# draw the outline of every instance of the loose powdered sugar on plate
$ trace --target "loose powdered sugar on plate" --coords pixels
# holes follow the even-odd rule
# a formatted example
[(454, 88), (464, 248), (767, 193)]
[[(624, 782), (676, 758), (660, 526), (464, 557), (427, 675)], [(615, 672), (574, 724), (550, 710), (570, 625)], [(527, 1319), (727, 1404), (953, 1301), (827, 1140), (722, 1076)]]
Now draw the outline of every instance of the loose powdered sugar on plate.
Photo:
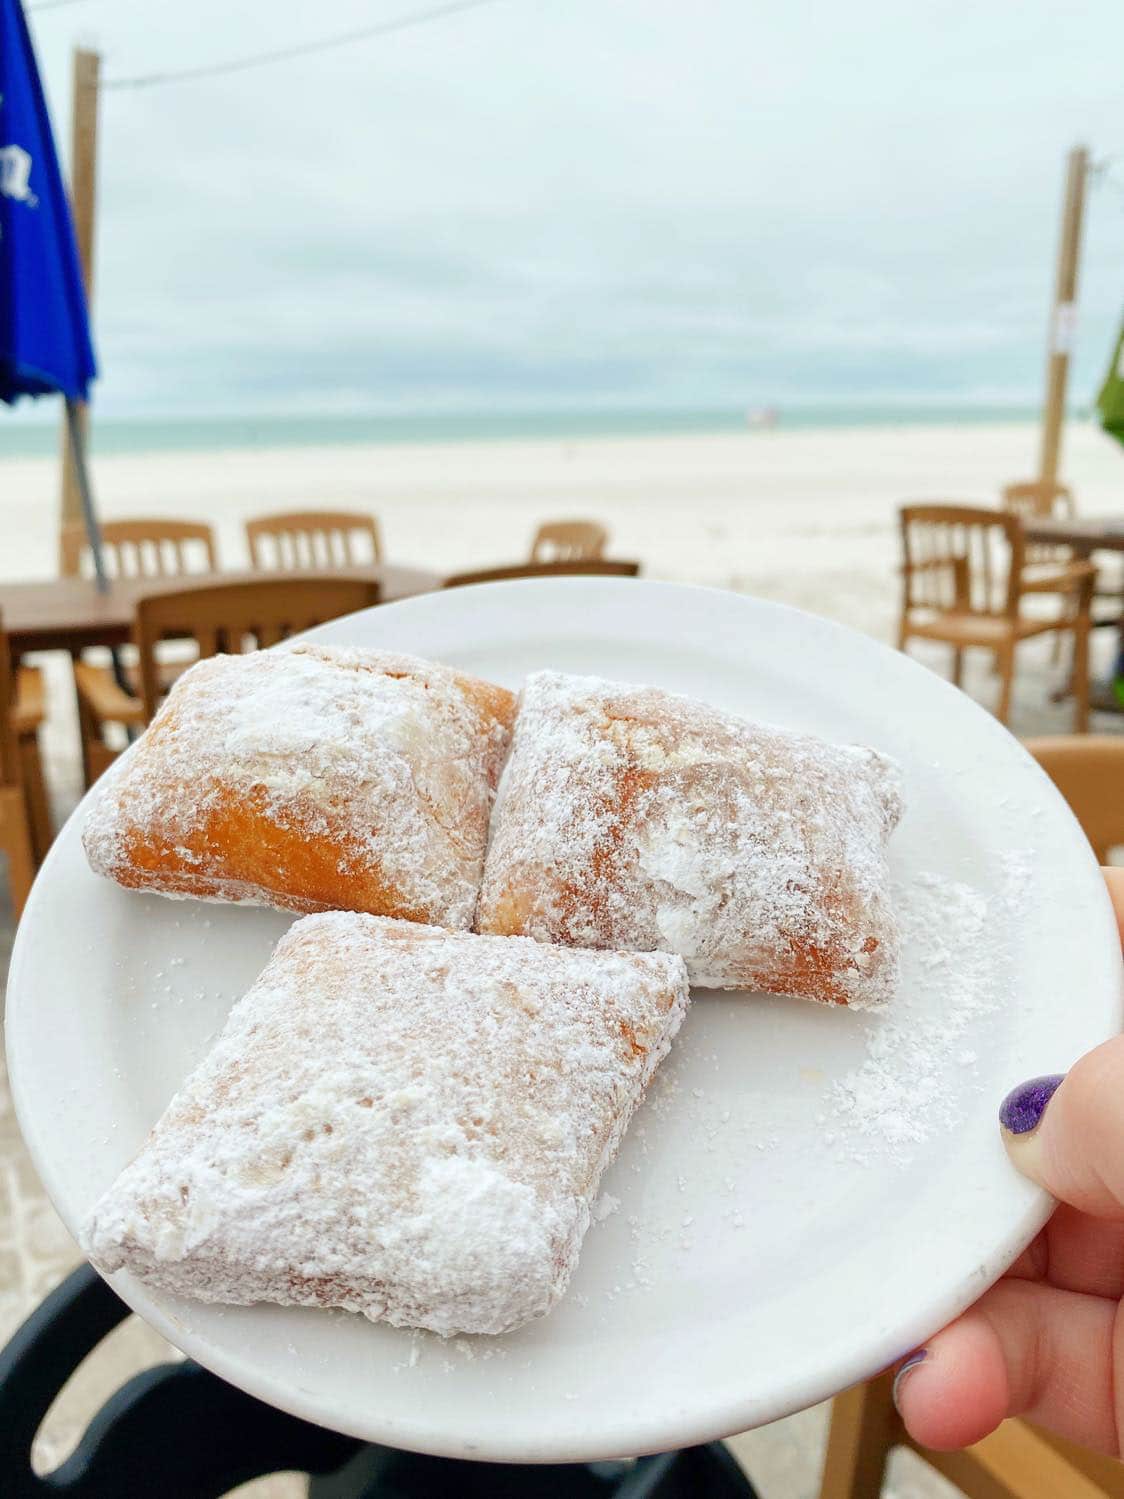
[[(902, 969), (897, 992), (887, 1010), (833, 1017), (863, 1032), (863, 1057), (848, 1073), (824, 1080), (819, 1105), (812, 1104), (805, 1129), (828, 1146), (835, 1159), (854, 1170), (880, 1166), (903, 1172), (928, 1139), (953, 1122), (955, 1091), (947, 1086), (950, 1074), (973, 1075), (978, 1061), (971, 1030), (1001, 1005), (1008, 956), (996, 932), (1010, 927), (1031, 869), (1032, 854), (1015, 851), (1002, 856), (998, 892), (990, 897), (971, 884), (931, 871), (897, 879), (893, 895), (902, 938)], [(732, 1097), (723, 1086), (723, 1056), (698, 1038), (690, 1017), (670, 1057), (655, 1079), (615, 1180), (620, 1188), (661, 1169), (669, 1129), (685, 1129), (696, 1153), (692, 1173), (677, 1176), (679, 1211), (662, 1222), (643, 1209), (626, 1212), (627, 1240), (618, 1241), (619, 1278), (597, 1298), (604, 1318), (617, 1299), (667, 1295), (670, 1278), (690, 1272), (701, 1236), (734, 1234), (748, 1256), (754, 1254), (761, 1216), (772, 1199), (779, 1147), (795, 1127), (791, 1116), (778, 1117), (768, 1094)], [(504, 1349), (504, 1339), (460, 1340), (462, 1358), (449, 1363), (448, 1345), (422, 1334), (408, 1363), (410, 1368), (429, 1351), (438, 1352), (447, 1375), (464, 1362), (466, 1347)], [(618, 1216), (619, 1198), (606, 1190), (593, 1208), (594, 1230), (604, 1232)], [(823, 1079), (818, 1055), (809, 1054), (799, 1070), (808, 1080)], [(717, 994), (697, 997), (695, 1021), (704, 1006), (725, 1003)], [(735, 1175), (717, 1172), (717, 1162), (729, 1159), (732, 1142)], [(702, 1085), (685, 1086), (679, 1073), (685, 1063)]]
[[(1000, 894), (991, 898), (966, 883), (925, 871), (898, 885), (895, 900), (902, 942), (902, 970), (895, 1002), (884, 1014), (865, 1016), (859, 1021), (866, 1031), (866, 1051), (862, 1064), (828, 1087), (825, 1108), (816, 1121), (828, 1127), (839, 1158), (860, 1162), (887, 1157), (906, 1163), (915, 1148), (953, 1118), (953, 1103), (945, 1081), (950, 1069), (973, 1069), (978, 1059), (965, 1037), (972, 1024), (996, 1009), (1001, 1001), (996, 933), (1008, 927), (1028, 875), (1032, 855), (1014, 850), (1004, 857)], [(999, 905), (1008, 919), (1000, 922)]]

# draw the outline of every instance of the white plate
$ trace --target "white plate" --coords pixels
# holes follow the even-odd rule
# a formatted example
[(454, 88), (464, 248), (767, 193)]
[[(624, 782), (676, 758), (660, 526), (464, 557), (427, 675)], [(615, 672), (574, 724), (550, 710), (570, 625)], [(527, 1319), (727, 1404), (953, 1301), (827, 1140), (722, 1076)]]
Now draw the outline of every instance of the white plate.
[[(732, 594), (651, 583), (575, 579), (502, 584), (433, 594), (356, 615), (315, 632), (322, 640), (391, 647), (445, 660), (514, 686), (529, 669), (550, 666), (685, 691), (728, 709), (890, 751), (904, 766), (908, 813), (893, 842), (893, 866), (907, 884), (928, 870), (981, 892), (956, 903), (941, 883), (926, 886), (932, 931), (908, 954), (899, 1018), (870, 1018), (790, 1000), (701, 995), (602, 1188), (621, 1205), (590, 1231), (571, 1291), (550, 1317), (502, 1339), (440, 1340), (313, 1309), (206, 1307), (151, 1293), (123, 1273), (112, 1283), (133, 1308), (198, 1362), (275, 1405), (363, 1438), (433, 1453), (521, 1461), (568, 1461), (665, 1449), (739, 1431), (808, 1405), (887, 1365), (971, 1302), (1018, 1254), (1047, 1217), (1048, 1200), (1009, 1169), (997, 1135), (996, 1108), (1006, 1089), (1028, 1076), (1060, 1070), (1121, 1027), (1121, 964), (1114, 923), (1093, 858), (1063, 802), (1015, 740), (973, 702), (906, 657), (816, 617)], [(36, 884), (17, 938), (8, 991), (8, 1050), (18, 1115), (37, 1168), (71, 1232), (133, 1152), (259, 969), (288, 920), (276, 913), (131, 895), (89, 873), (80, 846), (81, 808), (60, 835)], [(832, 1089), (867, 1058), (853, 1107), (839, 1111)], [(898, 1109), (893, 1087), (929, 1098), (921, 1113)], [(880, 1063), (867, 1056), (880, 1031), (889, 1039)], [(855, 1133), (879, 1109), (878, 1131)]]

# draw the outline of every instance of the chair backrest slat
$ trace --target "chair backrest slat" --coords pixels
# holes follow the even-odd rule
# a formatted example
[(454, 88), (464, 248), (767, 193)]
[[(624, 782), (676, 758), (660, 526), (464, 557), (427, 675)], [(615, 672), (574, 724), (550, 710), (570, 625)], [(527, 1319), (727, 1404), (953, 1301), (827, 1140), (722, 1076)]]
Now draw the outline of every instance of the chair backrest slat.
[(139, 655), (142, 693), (146, 718), (151, 719), (159, 704), (161, 687), (158, 654), (159, 642), (171, 638), (194, 638), (200, 659), (223, 652), (232, 653), (272, 645), (302, 630), (379, 603), (380, 587), (375, 581), (310, 576), (196, 587), (148, 595), (137, 601), (134, 632)]
[(961, 600), (957, 591), (963, 587), (963, 571), (958, 574), (956, 559), (966, 554), (967, 540), (962, 528), (954, 525), (943, 528), (933, 528), (933, 535), (939, 542), (939, 555), (944, 565), (931, 571), (931, 575), (935, 588), (935, 595), (939, 605), (947, 609), (955, 608)]
[(539, 527), (532, 542), (531, 561), (535, 563), (578, 561), (601, 558), (608, 542), (608, 533), (600, 523), (586, 520), (572, 520), (545, 523)]
[(252, 565), (259, 570), (313, 570), (382, 561), (381, 537), (376, 517), (360, 512), (311, 511), (278, 513), (247, 520), (245, 529)]
[[(100, 525), (106, 569), (110, 577), (133, 578), (175, 576), (195, 572), (218, 571), (218, 561), (213, 529), (205, 523), (154, 518), (140, 518), (120, 521), (103, 521)], [(93, 576), (93, 563), (84, 526), (80, 523), (67, 523), (60, 532), (60, 570), (64, 576)]]
[(1031, 480), (1007, 484), (1002, 491), (1003, 507), (1026, 518), (1059, 515), (1072, 516), (1075, 512), (1074, 496), (1069, 486), (1056, 481)]
[(1021, 599), (1024, 551), (1021, 521), (1013, 513), (981, 507), (947, 504), (918, 504), (901, 507), (900, 514), (906, 607), (986, 615), (1016, 617)]
[[(1002, 506), (1025, 521), (1033, 518), (1070, 517), (1076, 513), (1074, 497), (1069, 486), (1055, 481), (1031, 480), (1009, 484), (1002, 489)], [(1060, 565), (1072, 559), (1068, 548), (1047, 543), (1033, 543), (1026, 546), (1026, 563), (1031, 564)]]
[(598, 576), (637, 577), (640, 571), (640, 563), (635, 561), (599, 559), (581, 561), (567, 561), (555, 563), (527, 563), (461, 573), (449, 576), (444, 580), (443, 588), (456, 587), (488, 582), (532, 578), (544, 578), (587, 575)]
[(296, 632), (290, 630), (288, 626), (280, 622), (260, 623), (253, 629), (253, 635), (256, 639), (257, 647), (261, 649), (265, 649), (278, 643), (289, 634)]
[(200, 660), (228, 650), (225, 630), (218, 626), (212, 626), (199, 620), (195, 627), (194, 636)]
[(978, 568), (969, 572), (970, 585), (972, 589), (972, 607), (974, 611), (982, 613), (992, 612), (994, 597), (991, 533), (986, 527), (973, 527), (969, 533), (973, 537), (978, 564)]

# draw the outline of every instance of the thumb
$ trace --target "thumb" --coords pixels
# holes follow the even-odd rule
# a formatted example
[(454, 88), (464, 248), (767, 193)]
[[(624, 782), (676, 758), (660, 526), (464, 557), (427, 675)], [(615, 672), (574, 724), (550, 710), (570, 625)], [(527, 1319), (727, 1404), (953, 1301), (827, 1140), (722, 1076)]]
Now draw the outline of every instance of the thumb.
[(1058, 1199), (1091, 1216), (1124, 1221), (1124, 1039), (1123, 1035), (1106, 1042), (1082, 1058), (1067, 1075), (1035, 1078), (1013, 1090), (1004, 1101), (1000, 1111), (1003, 1141), (1014, 1166)]

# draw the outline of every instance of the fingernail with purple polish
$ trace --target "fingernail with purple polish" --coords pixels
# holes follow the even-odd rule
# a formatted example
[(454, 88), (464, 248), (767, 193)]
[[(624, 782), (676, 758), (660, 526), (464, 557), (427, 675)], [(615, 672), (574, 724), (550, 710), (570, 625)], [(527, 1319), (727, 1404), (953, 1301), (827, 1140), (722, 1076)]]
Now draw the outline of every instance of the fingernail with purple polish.
[(1019, 1085), (1007, 1095), (1000, 1107), (999, 1117), (1002, 1127), (1011, 1134), (1019, 1136), (1028, 1134), (1037, 1128), (1051, 1098), (1064, 1078), (1064, 1074), (1054, 1074), (1034, 1078)]
[(910, 1355), (897, 1371), (892, 1384), (892, 1397), (895, 1407), (899, 1408), (899, 1394), (904, 1380), (909, 1373), (927, 1359), (929, 1352), (925, 1349), (921, 1349)]

